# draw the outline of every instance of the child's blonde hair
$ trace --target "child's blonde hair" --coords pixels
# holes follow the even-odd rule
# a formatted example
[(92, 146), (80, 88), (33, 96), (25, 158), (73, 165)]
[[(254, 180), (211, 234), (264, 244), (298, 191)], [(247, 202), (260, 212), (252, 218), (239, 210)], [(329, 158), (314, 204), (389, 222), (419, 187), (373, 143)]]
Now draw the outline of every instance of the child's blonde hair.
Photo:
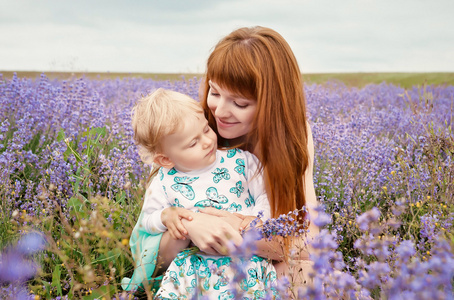
[(154, 157), (161, 149), (161, 142), (163, 137), (175, 133), (182, 124), (182, 119), (187, 116), (192, 114), (195, 116), (198, 114), (203, 114), (203, 110), (200, 104), (189, 96), (173, 91), (160, 88), (154, 92), (140, 99), (133, 109), (132, 114), (132, 125), (134, 133), (134, 139), (139, 148), (139, 154), (143, 162), (152, 165)]

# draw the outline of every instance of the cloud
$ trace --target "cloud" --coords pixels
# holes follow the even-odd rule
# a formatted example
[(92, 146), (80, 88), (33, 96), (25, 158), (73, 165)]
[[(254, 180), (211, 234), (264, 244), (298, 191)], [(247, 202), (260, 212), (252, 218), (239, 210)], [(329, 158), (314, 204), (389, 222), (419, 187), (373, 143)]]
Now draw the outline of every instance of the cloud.
[(454, 61), (450, 53), (454, 53), (454, 21), (450, 14), (454, 9), (454, 2), (443, 0), (431, 3), (420, 0), (380, 0), (346, 0), (342, 1), (314, 0), (260, 0), (210, 1), (206, 0), (190, 1), (177, 0), (153, 1), (139, 0), (134, 2), (101, 0), (97, 1), (80, 0), (71, 2), (51, 0), (35, 1), (0, 1), (0, 68), (7, 70), (44, 70), (148, 72), (203, 72), (205, 63), (210, 51), (219, 39), (238, 27), (260, 25), (273, 28), (283, 35), (292, 47), (304, 72), (356, 71), (454, 71)]

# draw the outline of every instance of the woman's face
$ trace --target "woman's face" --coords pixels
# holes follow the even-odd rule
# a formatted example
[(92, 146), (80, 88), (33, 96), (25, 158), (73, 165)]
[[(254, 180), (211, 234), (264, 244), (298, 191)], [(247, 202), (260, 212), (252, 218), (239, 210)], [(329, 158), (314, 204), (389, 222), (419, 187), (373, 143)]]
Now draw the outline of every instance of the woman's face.
[(251, 129), (253, 120), (257, 107), (257, 101), (254, 99), (247, 99), (233, 93), (228, 90), (222, 88), (214, 82), (209, 81), (210, 88), (207, 99), (207, 104), (216, 120), (218, 132), (224, 139), (234, 139), (246, 135)]

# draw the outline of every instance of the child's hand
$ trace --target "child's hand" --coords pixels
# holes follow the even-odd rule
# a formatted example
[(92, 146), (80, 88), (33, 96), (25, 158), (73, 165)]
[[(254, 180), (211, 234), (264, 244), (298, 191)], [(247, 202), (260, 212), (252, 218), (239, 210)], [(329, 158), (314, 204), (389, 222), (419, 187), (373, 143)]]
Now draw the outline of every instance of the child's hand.
[(185, 240), (188, 233), (180, 220), (183, 218), (189, 221), (193, 220), (192, 219), (191, 213), (189, 210), (179, 207), (168, 207), (162, 211), (161, 215), (161, 219), (162, 223), (166, 226), (172, 238)]

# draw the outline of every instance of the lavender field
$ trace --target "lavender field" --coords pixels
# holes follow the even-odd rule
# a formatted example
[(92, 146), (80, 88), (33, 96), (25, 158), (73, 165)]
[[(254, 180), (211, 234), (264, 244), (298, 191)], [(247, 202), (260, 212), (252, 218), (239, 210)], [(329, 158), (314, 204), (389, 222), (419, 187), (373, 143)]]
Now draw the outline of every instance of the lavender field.
[[(130, 112), (139, 96), (160, 87), (176, 90), (197, 99), (199, 81), (196, 77), (172, 82), (138, 78), (49, 80), (44, 74), (37, 80), (15, 77), (6, 80), (0, 74), (0, 250), (0, 299), (115, 299), (152, 298), (152, 292), (125, 293), (120, 286), (121, 278), (132, 275), (133, 265), (128, 243), (130, 234), (140, 211), (143, 193), (150, 167), (141, 163), (132, 139)], [(452, 129), (454, 118), (454, 86), (422, 86), (405, 89), (389, 84), (368, 85), (360, 89), (333, 82), (309, 85), (305, 87), (315, 147), (315, 188), (321, 207), (319, 217), (313, 221), (324, 228), (312, 246), (319, 251), (313, 254), (314, 267), (313, 280), (304, 288), (289, 287), (303, 299), (453, 299), (454, 267), (454, 136)]]

